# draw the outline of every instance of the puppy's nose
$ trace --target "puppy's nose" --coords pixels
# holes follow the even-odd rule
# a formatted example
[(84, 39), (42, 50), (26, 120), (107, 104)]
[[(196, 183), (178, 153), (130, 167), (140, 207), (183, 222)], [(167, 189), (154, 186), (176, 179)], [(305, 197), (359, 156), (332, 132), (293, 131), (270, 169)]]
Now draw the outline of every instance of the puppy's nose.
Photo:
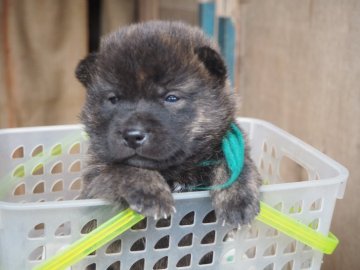
[(128, 146), (134, 149), (139, 147), (140, 146), (145, 143), (145, 142), (148, 138), (148, 134), (145, 131), (141, 130), (132, 129), (130, 130), (126, 130), (123, 134), (123, 138)]

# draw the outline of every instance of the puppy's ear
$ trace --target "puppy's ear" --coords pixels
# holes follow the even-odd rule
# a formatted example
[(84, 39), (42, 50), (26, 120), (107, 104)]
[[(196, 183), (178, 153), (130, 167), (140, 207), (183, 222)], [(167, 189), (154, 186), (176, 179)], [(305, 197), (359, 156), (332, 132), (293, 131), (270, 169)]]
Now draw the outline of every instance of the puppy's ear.
[(86, 87), (90, 85), (92, 80), (92, 76), (94, 72), (95, 68), (95, 64), (97, 56), (97, 53), (90, 53), (87, 57), (80, 61), (75, 71), (76, 77), (82, 84)]
[(210, 73), (222, 81), (225, 81), (227, 72), (226, 67), (222, 58), (215, 50), (207, 46), (202, 46), (204, 47), (199, 47), (195, 48), (194, 52), (203, 63)]

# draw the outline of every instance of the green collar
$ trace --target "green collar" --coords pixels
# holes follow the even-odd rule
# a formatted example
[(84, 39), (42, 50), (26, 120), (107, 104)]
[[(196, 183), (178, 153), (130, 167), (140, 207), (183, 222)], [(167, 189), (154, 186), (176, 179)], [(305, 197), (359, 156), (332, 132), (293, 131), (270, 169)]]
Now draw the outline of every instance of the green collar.
[[(234, 122), (231, 125), (231, 130), (228, 131), (222, 141), (222, 150), (224, 154), (227, 165), (231, 173), (230, 177), (225, 183), (217, 185), (206, 187), (196, 187), (189, 188), (193, 191), (208, 190), (216, 190), (228, 188), (237, 180), (242, 171), (244, 165), (245, 151), (245, 144), (243, 136), (238, 126)], [(211, 166), (219, 162), (210, 160), (201, 162), (200, 166)]]

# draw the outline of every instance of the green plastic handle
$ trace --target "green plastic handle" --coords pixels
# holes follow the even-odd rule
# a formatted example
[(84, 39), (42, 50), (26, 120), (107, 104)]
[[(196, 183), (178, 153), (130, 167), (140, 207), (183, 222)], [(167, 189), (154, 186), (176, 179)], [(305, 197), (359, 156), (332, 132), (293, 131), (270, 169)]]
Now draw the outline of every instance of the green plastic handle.
[(88, 234), (65, 249), (61, 251), (51, 258), (50, 259), (35, 267), (34, 270), (60, 270), (65, 269), (79, 261), (88, 255), (124, 232), (143, 219), (145, 217), (130, 209), (126, 209), (115, 216)]
[(263, 202), (260, 203), (261, 209), (260, 214), (255, 218), (258, 220), (297, 240), (323, 253), (328, 254), (332, 254), (339, 242), (335, 235), (331, 233), (327, 236), (298, 221), (291, 217), (286, 215)]
[[(35, 267), (34, 270), (62, 270), (74, 264), (130, 228), (145, 217), (130, 209), (126, 209), (103, 224), (85, 236), (43, 263)], [(328, 237), (303, 224), (295, 219), (284, 214), (261, 201), (261, 210), (256, 219), (299, 241), (309, 246), (326, 254), (331, 254), (335, 249), (339, 242), (337, 238), (330, 233)]]

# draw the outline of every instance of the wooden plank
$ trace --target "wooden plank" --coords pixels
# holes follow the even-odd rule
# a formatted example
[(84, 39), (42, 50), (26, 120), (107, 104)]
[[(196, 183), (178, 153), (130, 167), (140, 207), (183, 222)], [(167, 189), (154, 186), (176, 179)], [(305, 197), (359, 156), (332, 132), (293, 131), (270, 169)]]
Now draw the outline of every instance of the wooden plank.
[[(85, 91), (75, 78), (74, 71), (78, 62), (87, 52), (87, 28), (86, 0), (74, 1), (70, 0), (58, 1), (8, 1), (7, 16), (1, 18), (7, 21), (2, 23), (2, 35), (6, 35), (5, 39), (7, 44), (0, 52), (0, 58), (6, 57), (6, 64), (3, 68), (3, 74), (10, 74), (10, 83), (0, 84), (1, 89), (0, 94), (1, 105), (12, 104), (5, 122), (1, 116), (0, 127), (41, 125), (67, 123), (77, 123), (80, 110), (84, 97)], [(0, 106), (0, 115), (5, 114), (6, 107)]]
[(101, 31), (102, 35), (103, 35), (116, 30), (120, 27), (131, 24), (131, 23), (135, 22), (136, 17), (135, 10), (135, 1), (121, 0), (102, 0), (102, 10)]
[(215, 27), (215, 2), (213, 1), (201, 1), (199, 4), (199, 25), (208, 36), (213, 37), (214, 37)]
[(137, 0), (136, 4), (137, 6), (137, 12), (138, 12), (137, 16), (137, 20), (139, 21), (143, 21), (154, 20), (159, 19), (159, 0)]
[(360, 25), (360, 2), (356, 0), (342, 1), (331, 0), (303, 1), (270, 0), (266, 1), (241, 1), (240, 14), (241, 28), (239, 32), (241, 43), (238, 51), (241, 68), (238, 83), (242, 100), (241, 115), (260, 118), (272, 122), (314, 146), (347, 167), (351, 172), (344, 199), (337, 202), (336, 208), (332, 224), (332, 231), (340, 238), (340, 245), (333, 255), (324, 257), (323, 270), (359, 269), (360, 261), (358, 251), (360, 247), (360, 218), (358, 211), (360, 204), (360, 172), (359, 168), (360, 158), (360, 28), (355, 26)]
[(217, 17), (218, 25), (218, 42), (220, 46), (221, 50), (221, 52), (225, 60), (227, 66), (228, 76), (232, 85), (234, 85), (234, 79), (235, 57), (235, 37), (236, 33), (235, 31), (235, 27), (232, 21), (231, 17), (219, 17), (218, 19)]

